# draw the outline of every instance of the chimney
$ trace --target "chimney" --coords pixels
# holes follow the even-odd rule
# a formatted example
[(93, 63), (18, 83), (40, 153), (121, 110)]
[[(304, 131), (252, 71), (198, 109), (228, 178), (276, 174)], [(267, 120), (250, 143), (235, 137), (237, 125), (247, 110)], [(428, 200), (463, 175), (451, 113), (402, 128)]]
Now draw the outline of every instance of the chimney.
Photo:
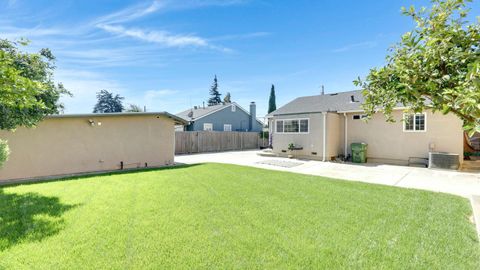
[(250, 110), (249, 127), (249, 131), (253, 131), (254, 127), (254, 124), (256, 120), (256, 106), (255, 102), (251, 102), (250, 105)]
[(199, 108), (196, 106), (194, 106), (195, 111), (197, 109)]
[(321, 88), (321, 95), (324, 95), (324, 85), (322, 85)]
[(203, 100), (203, 109), (205, 109), (205, 102)]

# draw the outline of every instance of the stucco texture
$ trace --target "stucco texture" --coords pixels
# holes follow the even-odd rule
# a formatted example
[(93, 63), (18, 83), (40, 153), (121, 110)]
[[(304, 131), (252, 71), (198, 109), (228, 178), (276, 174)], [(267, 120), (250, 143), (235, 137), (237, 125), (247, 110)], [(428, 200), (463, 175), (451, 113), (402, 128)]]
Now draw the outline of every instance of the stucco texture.
[[(375, 114), (372, 119), (367, 122), (360, 120), (353, 120), (353, 114), (347, 114), (347, 138), (348, 152), (351, 153), (350, 145), (354, 142), (364, 142), (368, 144), (367, 157), (371, 159), (389, 160), (393, 163), (406, 163), (410, 157), (415, 157), (428, 158), (428, 154), (430, 150), (441, 152), (446, 152), (458, 154), (461, 162), (463, 158), (463, 135), (462, 122), (459, 118), (452, 114), (445, 115), (439, 113), (426, 112), (426, 131), (422, 132), (404, 132), (402, 119), (403, 115), (403, 110), (397, 110), (393, 112), (395, 123), (387, 122), (383, 114)], [(429, 148), (433, 145), (433, 149)]]
[[(308, 157), (314, 159), (321, 159), (323, 152), (323, 115), (320, 113), (313, 113), (309, 114), (300, 114), (290, 115), (274, 116), (273, 129), (274, 130), (272, 142), (273, 152), (279, 155), (287, 155), (287, 151), (289, 143), (294, 143), (295, 146), (303, 148), (302, 150), (295, 150), (293, 154), (297, 157)], [(275, 128), (276, 120), (287, 119), (300, 119), (303, 118), (309, 118), (309, 132), (306, 134), (301, 134), (277, 133)]]
[[(115, 116), (48, 118), (43, 121), (35, 128), (19, 128), (14, 132), (0, 131), (0, 138), (7, 139), (11, 150), (10, 158), (0, 170), (0, 181), (6, 180), (43, 177), (109, 170), (119, 170), (122, 160), (126, 169), (140, 167), (144, 167), (146, 162), (149, 167), (173, 164), (174, 156), (174, 121), (164, 116), (147, 115), (131, 116)], [(88, 121), (93, 120), (94, 126)]]
[[(458, 154), (461, 162), (463, 157), (463, 136), (462, 121), (453, 114), (444, 115), (439, 113), (426, 112), (426, 132), (404, 132), (402, 119), (403, 115), (403, 110), (394, 110), (393, 117), (397, 121), (393, 123), (387, 122), (383, 114), (379, 113), (375, 114), (372, 119), (367, 122), (353, 119), (353, 115), (358, 113), (346, 113), (347, 125), (346, 129), (347, 143), (347, 154), (351, 154), (350, 144), (356, 142), (364, 142), (368, 144), (367, 157), (372, 161), (383, 163), (407, 164), (410, 157), (427, 158), (429, 151), (447, 152)], [(323, 113), (284, 115), (274, 116), (268, 123), (275, 125), (275, 120), (282, 119), (310, 118), (310, 129), (308, 134), (294, 134), (276, 133), (273, 125), (273, 140), (272, 144), (274, 153), (285, 156), (289, 143), (293, 143), (297, 146), (301, 146), (304, 150), (296, 150), (294, 154), (298, 157), (314, 159), (322, 159), (323, 151)], [(345, 152), (345, 118), (343, 114), (331, 112), (327, 114), (326, 133), (326, 161)]]

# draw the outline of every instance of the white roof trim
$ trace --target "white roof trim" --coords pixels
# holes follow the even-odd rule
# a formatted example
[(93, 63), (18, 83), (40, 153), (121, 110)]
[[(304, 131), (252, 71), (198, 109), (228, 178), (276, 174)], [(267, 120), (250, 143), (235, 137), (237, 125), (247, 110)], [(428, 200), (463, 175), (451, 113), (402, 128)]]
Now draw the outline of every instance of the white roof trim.
[[(366, 111), (362, 110), (348, 110), (344, 111), (337, 111), (337, 113), (363, 113)], [(403, 110), (408, 109), (408, 107), (394, 107), (393, 110)]]
[(73, 114), (57, 114), (47, 115), (46, 118), (84, 118), (88, 117), (92, 118), (103, 117), (114, 117), (135, 116), (162, 116), (173, 119), (175, 121), (179, 123), (185, 124), (189, 121), (187, 121), (182, 118), (167, 112), (119, 112), (117, 113), (95, 113)]

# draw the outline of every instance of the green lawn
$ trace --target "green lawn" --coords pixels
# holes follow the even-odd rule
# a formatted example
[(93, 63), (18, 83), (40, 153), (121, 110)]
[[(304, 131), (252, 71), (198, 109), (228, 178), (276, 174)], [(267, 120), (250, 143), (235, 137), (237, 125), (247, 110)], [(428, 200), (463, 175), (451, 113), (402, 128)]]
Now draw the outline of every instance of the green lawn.
[(323, 269), (366, 268), (389, 269), (479, 269), (480, 250), (474, 226), (470, 221), (471, 209), (468, 200), (450, 195), (344, 181), (230, 165), (205, 164), (196, 166), (90, 177), (0, 188), (0, 269), (75, 269), (216, 268), (226, 269), (237, 268), (277, 269), (296, 268)]

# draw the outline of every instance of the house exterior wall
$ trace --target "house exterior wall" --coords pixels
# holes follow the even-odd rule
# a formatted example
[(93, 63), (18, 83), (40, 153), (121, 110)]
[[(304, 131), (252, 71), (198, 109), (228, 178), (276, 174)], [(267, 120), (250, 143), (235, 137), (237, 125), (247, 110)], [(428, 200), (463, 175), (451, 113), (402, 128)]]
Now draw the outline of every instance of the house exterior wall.
[[(353, 115), (362, 113), (346, 113), (347, 129), (347, 154), (351, 154), (351, 143), (358, 142), (364, 142), (368, 144), (367, 157), (372, 162), (400, 164), (405, 165), (410, 157), (428, 158), (429, 148), (433, 142), (434, 146), (433, 151), (454, 153), (458, 154), (461, 162), (463, 158), (463, 136), (462, 121), (453, 114), (444, 115), (439, 113), (426, 112), (426, 132), (403, 132), (403, 110), (394, 110), (393, 115), (395, 123), (386, 122), (384, 115), (380, 113), (374, 115), (371, 121), (353, 120)], [(321, 160), (323, 153), (323, 113), (312, 113), (310, 114), (298, 114), (275, 116), (269, 120), (273, 131), (272, 140), (273, 152), (282, 156), (287, 156), (288, 143), (293, 143), (297, 146), (301, 146), (304, 150), (295, 150), (294, 156)], [(344, 153), (345, 145), (345, 118), (343, 114), (333, 113), (327, 113), (326, 160)], [(276, 119), (297, 119), (299, 118), (310, 118), (310, 129), (308, 134), (294, 134), (276, 133)], [(316, 151), (316, 155), (311, 153)]]
[[(124, 168), (144, 167), (146, 162), (149, 167), (173, 164), (175, 139), (174, 128), (174, 121), (163, 116), (145, 115), (141, 116), (119, 116), (47, 118), (35, 128), (19, 128), (14, 132), (0, 131), (0, 138), (8, 140), (11, 153), (10, 158), (0, 170), (0, 181), (5, 180), (53, 176), (89, 172), (120, 169), (120, 161), (124, 162)], [(89, 119), (102, 124), (93, 126), (89, 123)]]
[[(304, 157), (314, 159), (322, 159), (323, 151), (323, 117), (322, 113), (312, 113), (308, 114), (299, 114), (275, 116), (272, 118), (273, 130), (272, 141), (273, 153), (286, 157), (289, 143), (294, 143), (296, 146), (303, 147), (303, 150), (294, 150), (294, 155), (297, 157)], [(276, 130), (276, 120), (287, 119), (297, 119), (301, 118), (309, 118), (309, 134), (299, 134), (277, 133)], [(328, 124), (328, 117), (327, 122)]]
[[(237, 106), (235, 112), (232, 112), (231, 106), (230, 106), (223, 109), (201, 118), (195, 121), (187, 127), (186, 131), (204, 131), (203, 127), (204, 123), (213, 123), (213, 131), (224, 131), (224, 124), (232, 124), (232, 131), (248, 131), (249, 127), (249, 120), (250, 116)], [(254, 121), (254, 125), (251, 131), (256, 132), (262, 132), (262, 125), (258, 121)]]
[(403, 111), (399, 110), (395, 110), (392, 115), (396, 121), (395, 123), (386, 122), (384, 115), (379, 113), (375, 114), (371, 120), (366, 123), (361, 120), (353, 120), (353, 113), (347, 113), (347, 131), (348, 153), (351, 153), (351, 143), (356, 142), (364, 142), (368, 144), (367, 156), (370, 161), (386, 162), (390, 163), (407, 164), (409, 157), (417, 157), (428, 158), (429, 148), (431, 143), (435, 144), (434, 151), (447, 152), (459, 154), (461, 163), (463, 159), (463, 135), (462, 122), (459, 118), (452, 114), (445, 115), (438, 113), (426, 112), (426, 132), (403, 132)]
[(344, 123), (342, 116), (336, 113), (327, 113), (327, 127), (326, 156), (328, 161), (332, 157), (337, 157), (338, 155), (343, 153), (342, 141), (343, 135), (343, 128), (342, 124)]

